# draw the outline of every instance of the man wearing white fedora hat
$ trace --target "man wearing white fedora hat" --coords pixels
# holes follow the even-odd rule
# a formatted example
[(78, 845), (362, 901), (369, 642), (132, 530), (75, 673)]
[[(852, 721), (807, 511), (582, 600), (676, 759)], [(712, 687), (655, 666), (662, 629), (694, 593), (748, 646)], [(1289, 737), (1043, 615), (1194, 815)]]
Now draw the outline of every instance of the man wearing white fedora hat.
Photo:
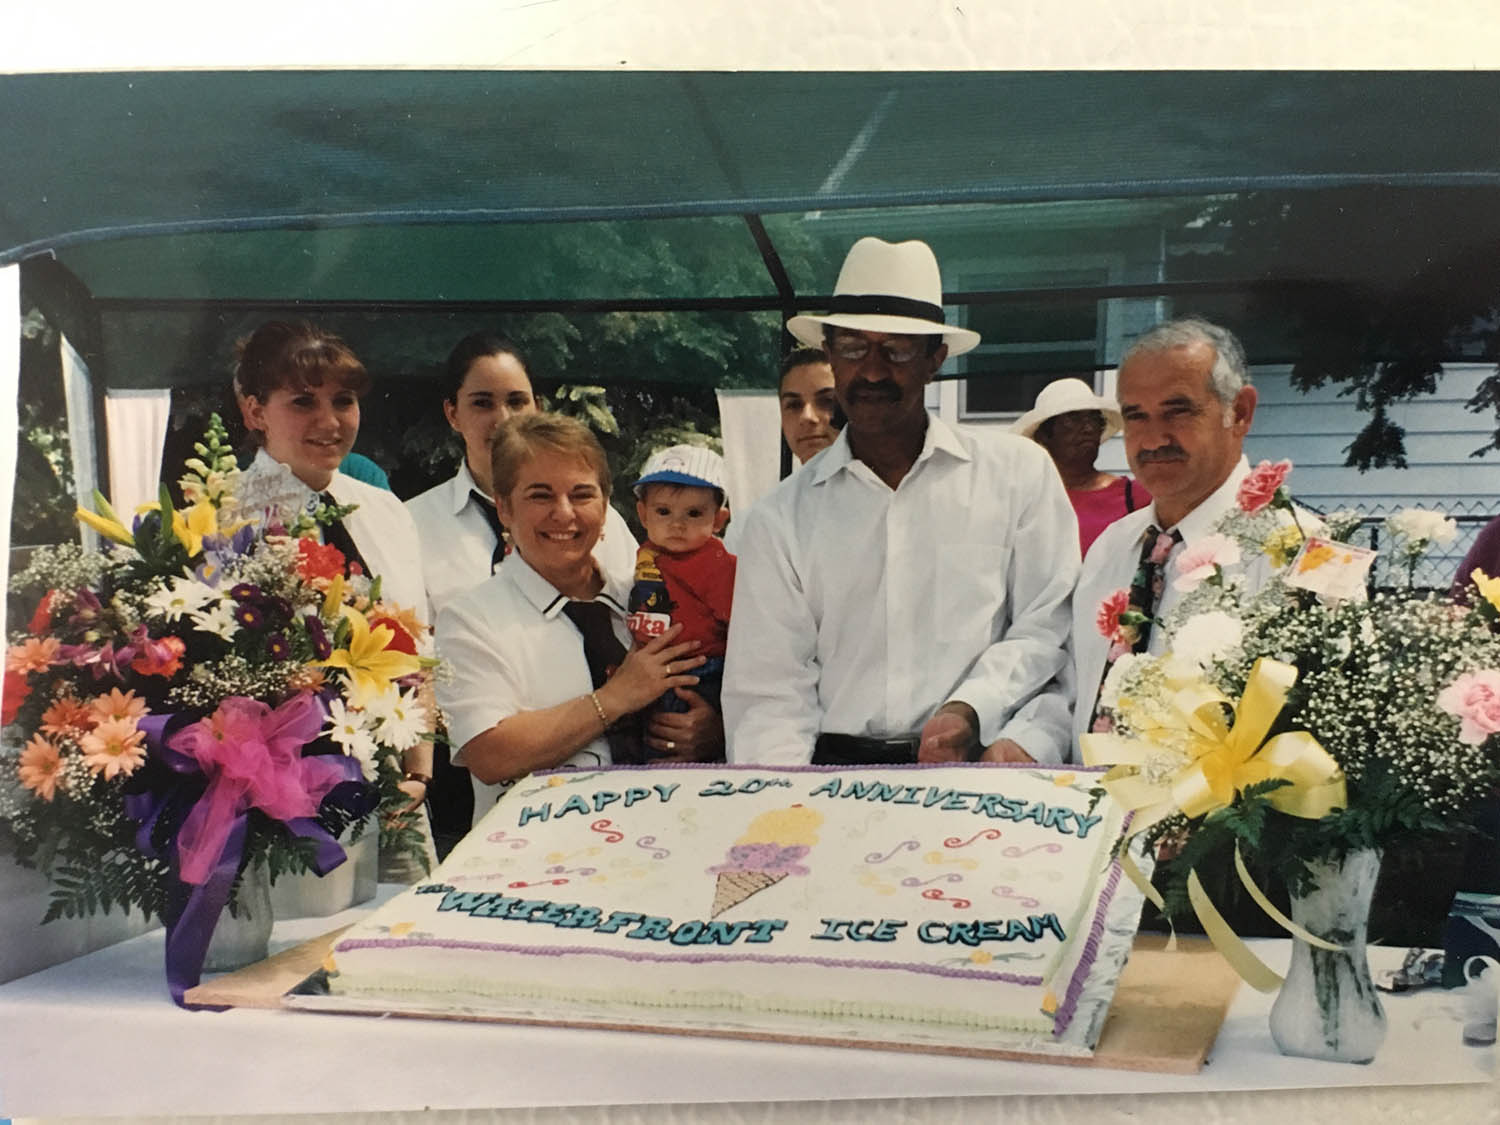
[(1150, 493), (1138, 482), (1097, 469), (1096, 462), (1102, 443), (1121, 431), (1123, 419), (1115, 401), (1095, 394), (1090, 386), (1079, 378), (1062, 378), (1047, 384), (1036, 398), (1034, 406), (1014, 423), (1011, 431), (1033, 440), (1049, 452), (1057, 468), (1079, 522), (1080, 550), (1085, 556), (1094, 539), (1112, 522), (1152, 501)]
[(834, 444), (762, 499), (746, 517), (734, 603), (745, 608), (730, 628), (723, 697), (729, 759), (736, 762), (849, 764), (972, 760), (1061, 761), (1067, 751), (1069, 700), (1057, 677), (1064, 673), (1070, 595), (1079, 565), (1076, 523), (1054, 466), (1038, 445), (1005, 433), (981, 438), (955, 430), (925, 410), (925, 389), (948, 355), (965, 353), (980, 341), (977, 333), (944, 323), (939, 265), (927, 244), (863, 238), (847, 254), (827, 315), (791, 317), (787, 329), (803, 343), (826, 349), (847, 424)]

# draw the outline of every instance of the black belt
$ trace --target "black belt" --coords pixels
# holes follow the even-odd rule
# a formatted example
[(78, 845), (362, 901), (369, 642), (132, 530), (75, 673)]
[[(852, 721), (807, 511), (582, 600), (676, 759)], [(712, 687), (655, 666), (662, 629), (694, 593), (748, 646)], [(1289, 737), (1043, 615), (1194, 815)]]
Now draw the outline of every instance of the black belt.
[(894, 765), (915, 763), (920, 740), (915, 737), (883, 739), (822, 732), (817, 738), (812, 761), (816, 765)]

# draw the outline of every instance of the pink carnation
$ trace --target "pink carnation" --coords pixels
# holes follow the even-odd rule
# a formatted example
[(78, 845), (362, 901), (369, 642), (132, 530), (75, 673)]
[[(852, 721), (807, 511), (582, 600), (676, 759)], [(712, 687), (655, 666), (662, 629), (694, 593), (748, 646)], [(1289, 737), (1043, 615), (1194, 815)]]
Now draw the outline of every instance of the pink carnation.
[(1213, 576), (1216, 569), (1223, 569), (1241, 562), (1241, 554), (1237, 543), (1227, 535), (1212, 534), (1185, 548), (1173, 564), (1177, 575), (1176, 584), (1179, 589), (1185, 592), (1194, 588), (1203, 581)]
[(1274, 500), (1277, 492), (1282, 486), (1292, 467), (1291, 460), (1284, 460), (1274, 463), (1263, 459), (1249, 474), (1240, 485), (1237, 495), (1238, 506), (1247, 514), (1261, 510)]
[(1462, 720), (1458, 740), (1469, 745), (1481, 745), (1492, 735), (1500, 731), (1500, 670), (1484, 669), (1479, 671), (1460, 675), (1456, 681), (1437, 695), (1436, 703), (1441, 710)]
[(1101, 635), (1110, 640), (1118, 642), (1121, 638), (1122, 630), (1121, 616), (1129, 609), (1129, 590), (1122, 588), (1107, 596), (1099, 605), (1096, 618), (1097, 629)]

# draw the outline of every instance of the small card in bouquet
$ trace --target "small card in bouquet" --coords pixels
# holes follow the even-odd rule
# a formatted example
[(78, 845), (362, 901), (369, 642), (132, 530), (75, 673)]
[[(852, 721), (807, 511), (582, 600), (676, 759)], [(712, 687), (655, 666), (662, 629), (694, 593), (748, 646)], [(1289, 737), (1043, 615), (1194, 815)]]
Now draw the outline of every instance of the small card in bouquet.
[(1291, 565), (1286, 581), (1292, 586), (1310, 591), (1326, 598), (1339, 600), (1364, 596), (1367, 576), (1377, 551), (1313, 536), (1307, 538)]

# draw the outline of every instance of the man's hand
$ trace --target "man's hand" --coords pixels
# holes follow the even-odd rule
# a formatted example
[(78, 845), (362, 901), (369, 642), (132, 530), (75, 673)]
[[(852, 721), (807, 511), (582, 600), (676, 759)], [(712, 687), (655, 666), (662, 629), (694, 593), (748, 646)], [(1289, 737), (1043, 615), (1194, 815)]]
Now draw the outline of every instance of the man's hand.
[(1013, 740), (1002, 738), (989, 746), (985, 749), (979, 760), (983, 762), (993, 762), (1032, 763), (1036, 760)]
[(972, 707), (962, 702), (954, 701), (945, 704), (925, 723), (921, 731), (917, 760), (924, 763), (966, 762), (978, 747), (979, 725), (977, 716)]
[(703, 697), (689, 688), (677, 687), (676, 694), (688, 704), (690, 709), (684, 713), (657, 711), (652, 714), (647, 727), (647, 745), (665, 760), (706, 761), (722, 756), (724, 739), (722, 721), (719, 715)]

